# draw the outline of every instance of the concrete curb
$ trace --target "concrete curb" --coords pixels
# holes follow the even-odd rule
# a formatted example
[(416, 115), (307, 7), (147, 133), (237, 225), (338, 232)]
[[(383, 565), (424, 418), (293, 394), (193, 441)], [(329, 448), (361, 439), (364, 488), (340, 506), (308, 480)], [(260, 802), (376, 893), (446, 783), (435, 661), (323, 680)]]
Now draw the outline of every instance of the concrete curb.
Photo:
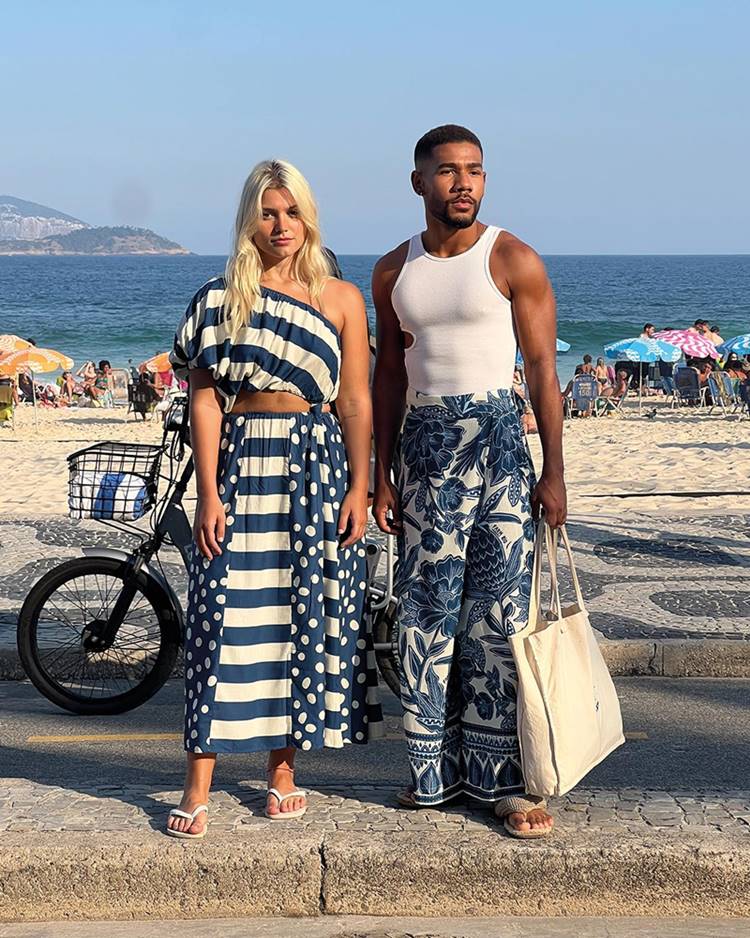
[(193, 918), (257, 916), (375, 915), (477, 916), (506, 915), (683, 915), (727, 917), (750, 914), (750, 843), (718, 834), (711, 842), (659, 832), (649, 839), (561, 834), (546, 843), (522, 843), (492, 832), (449, 838), (436, 834), (333, 833), (316, 835), (285, 830), (271, 833), (255, 830), (211, 837), (197, 843), (175, 841), (159, 835), (77, 834), (5, 835), (0, 856), (0, 921)]
[(599, 644), (611, 673), (615, 676), (658, 676), (665, 677), (750, 678), (750, 642), (743, 640), (692, 639), (663, 639), (652, 641), (643, 639), (625, 640), (610, 640), (598, 634)]
[[(661, 639), (657, 640), (637, 639), (622, 639), (610, 640), (597, 632), (599, 643), (612, 676), (641, 676), (731, 678), (750, 678), (750, 641), (725, 639)], [(21, 665), (15, 648), (0, 647), (0, 681), (27, 680)], [(178, 665), (172, 677), (179, 678), (181, 669)]]

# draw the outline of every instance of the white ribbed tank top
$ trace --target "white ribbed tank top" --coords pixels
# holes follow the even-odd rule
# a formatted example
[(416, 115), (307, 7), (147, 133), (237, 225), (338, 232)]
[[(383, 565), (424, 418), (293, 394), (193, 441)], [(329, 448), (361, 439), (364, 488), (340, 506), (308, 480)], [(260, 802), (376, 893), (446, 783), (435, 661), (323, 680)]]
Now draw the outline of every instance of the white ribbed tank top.
[(510, 302), (495, 285), (490, 272), (490, 256), (495, 241), (502, 229), (489, 225), (474, 245), (462, 254), (447, 258), (435, 257), (424, 249), (421, 233), (411, 237), (405, 262), (392, 291), (392, 304), (403, 330), (414, 337), (413, 344), (405, 350), (405, 361), (410, 388), (431, 395), (456, 395), (511, 388), (516, 355), (516, 341)]

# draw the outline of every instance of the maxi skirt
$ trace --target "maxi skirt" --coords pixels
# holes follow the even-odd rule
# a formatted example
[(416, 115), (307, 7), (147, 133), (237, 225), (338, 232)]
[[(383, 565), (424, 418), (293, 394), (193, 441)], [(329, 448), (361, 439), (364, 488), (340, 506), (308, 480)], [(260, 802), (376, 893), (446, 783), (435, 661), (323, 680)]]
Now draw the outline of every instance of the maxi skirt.
[(209, 561), (194, 546), (190, 571), (185, 653), (185, 748), (195, 753), (260, 751), (292, 746), (305, 750), (364, 742), (383, 731), (371, 638), (365, 626), (366, 561), (363, 543), (340, 549), (337, 529), (339, 510), (348, 485), (348, 467), (338, 419), (317, 405), (310, 412), (228, 414), (223, 419), (218, 472), (219, 494), (226, 512), (226, 532), (221, 555)]

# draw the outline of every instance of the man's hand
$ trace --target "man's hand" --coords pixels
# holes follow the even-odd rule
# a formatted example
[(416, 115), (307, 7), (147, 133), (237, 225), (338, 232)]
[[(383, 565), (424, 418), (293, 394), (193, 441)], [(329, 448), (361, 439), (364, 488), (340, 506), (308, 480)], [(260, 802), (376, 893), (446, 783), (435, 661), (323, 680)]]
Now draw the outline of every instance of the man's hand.
[(383, 482), (378, 485), (376, 490), (372, 508), (372, 512), (378, 527), (383, 533), (396, 535), (401, 533), (402, 527), (400, 512), (400, 502), (398, 494), (394, 486), (389, 482)]
[(542, 510), (548, 524), (553, 528), (558, 528), (565, 523), (567, 516), (567, 497), (565, 485), (562, 474), (548, 474), (543, 472), (533, 491), (531, 500), (533, 517), (538, 520)]

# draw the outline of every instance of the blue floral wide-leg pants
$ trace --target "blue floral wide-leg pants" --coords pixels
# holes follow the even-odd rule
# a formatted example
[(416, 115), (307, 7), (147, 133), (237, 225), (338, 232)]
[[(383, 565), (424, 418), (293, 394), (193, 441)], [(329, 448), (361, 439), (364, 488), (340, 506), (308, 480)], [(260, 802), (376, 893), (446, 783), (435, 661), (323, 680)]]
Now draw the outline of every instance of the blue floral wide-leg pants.
[(461, 792), (487, 802), (525, 791), (516, 728), (516, 673), (507, 637), (525, 626), (528, 618), (534, 531), (530, 508), (533, 468), (511, 391), (502, 390), (469, 395), (436, 397), (410, 391), (395, 466), (403, 525), (396, 576), (401, 670), (401, 690), (407, 746), (416, 804), (435, 805)]

